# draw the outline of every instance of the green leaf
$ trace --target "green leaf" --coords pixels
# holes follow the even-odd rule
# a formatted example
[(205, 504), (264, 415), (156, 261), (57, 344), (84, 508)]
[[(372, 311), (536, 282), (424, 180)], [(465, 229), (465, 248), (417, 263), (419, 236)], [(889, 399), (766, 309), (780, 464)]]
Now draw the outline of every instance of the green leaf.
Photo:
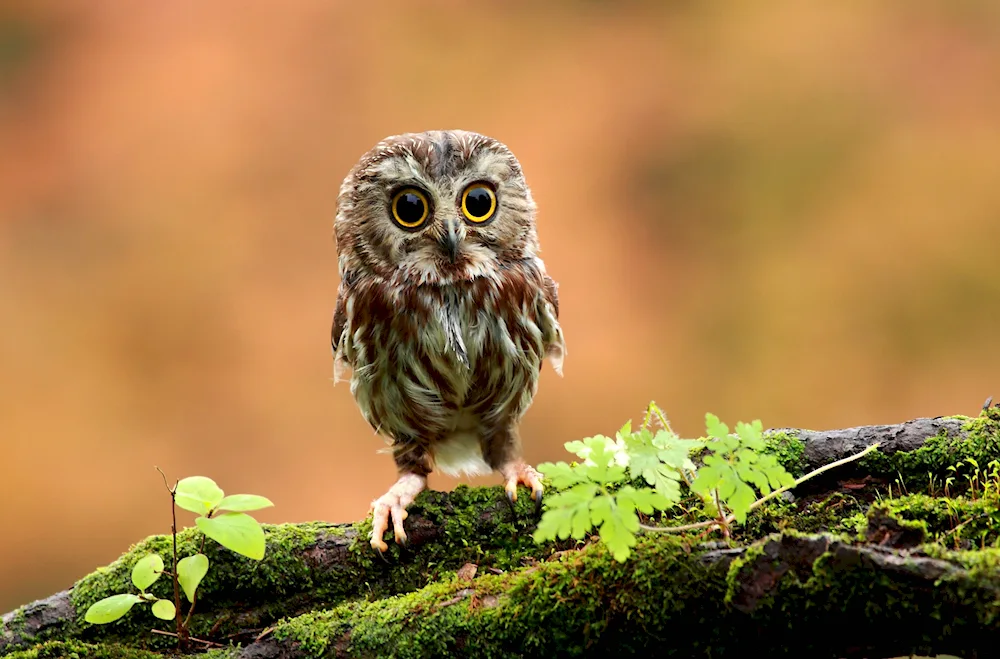
[(200, 553), (180, 560), (177, 565), (178, 579), (180, 585), (189, 601), (193, 603), (196, 590), (201, 581), (207, 573), (209, 566), (209, 559), (203, 554)]
[(743, 445), (756, 451), (760, 451), (764, 450), (765, 446), (762, 435), (762, 423), (757, 419), (753, 424), (748, 424), (744, 422), (738, 422), (736, 426), (736, 431)]
[(736, 469), (741, 479), (745, 482), (754, 485), (763, 495), (770, 494), (771, 488), (766, 473), (758, 470), (749, 465), (742, 463), (737, 465)]
[(599, 490), (597, 485), (590, 483), (582, 483), (546, 498), (546, 508), (533, 535), (536, 542), (573, 537), (577, 539), (583, 539), (592, 527), (589, 510), (591, 502)]
[(692, 490), (699, 494), (708, 495), (715, 489), (721, 487), (724, 482), (732, 477), (732, 467), (725, 461), (714, 455), (710, 455), (705, 457), (705, 465), (698, 471), (695, 479), (691, 485)]
[(693, 468), (689, 457), (692, 452), (703, 447), (704, 443), (697, 440), (680, 439), (677, 435), (664, 431), (660, 431), (652, 439), (653, 445), (661, 449), (659, 459), (677, 469), (686, 468)]
[(244, 512), (257, 510), (273, 506), (274, 504), (268, 499), (262, 496), (247, 494), (237, 494), (224, 497), (216, 506), (216, 510), (225, 510), (237, 512)]
[(131, 580), (138, 590), (143, 591), (151, 585), (158, 579), (162, 572), (164, 565), (162, 558), (157, 554), (147, 554), (137, 561), (133, 568), (131, 575)]
[(628, 467), (630, 478), (635, 479), (641, 477), (645, 478), (650, 485), (654, 484), (655, 476), (655, 470), (662, 466), (660, 456), (661, 450), (652, 443), (652, 434), (647, 431), (632, 434), (624, 438), (625, 446), (629, 456), (629, 463)]
[(615, 502), (611, 496), (603, 495), (594, 499), (591, 505), (591, 518), (594, 523), (600, 525), (600, 538), (611, 552), (616, 561), (623, 562), (631, 555), (631, 548), (637, 543), (635, 535), (639, 528), (638, 518), (633, 509), (623, 511)]
[(674, 502), (655, 490), (647, 488), (637, 489), (631, 486), (625, 486), (619, 490), (616, 496), (616, 500), (621, 507), (628, 507), (635, 510), (638, 510), (646, 514), (651, 514), (656, 510), (665, 510), (672, 506)]
[(153, 615), (162, 620), (173, 620), (176, 615), (176, 609), (174, 603), (165, 599), (160, 599), (153, 603), (151, 608)]
[(745, 523), (749, 507), (756, 499), (754, 492), (748, 485), (740, 481), (736, 486), (733, 493), (726, 501), (736, 521), (741, 524)]
[(199, 476), (183, 478), (178, 482), (175, 492), (175, 501), (178, 506), (186, 510), (203, 515), (208, 513), (224, 499), (224, 493), (211, 478)]
[(742, 484), (742, 482), (730, 469), (730, 473), (720, 478), (717, 488), (719, 497), (723, 502), (727, 502), (731, 496), (735, 493), (738, 484)]
[(795, 486), (796, 479), (788, 472), (775, 460), (773, 465), (768, 465), (762, 469), (766, 475), (773, 489), (778, 489), (787, 487), (790, 488)]
[(769, 454), (760, 454), (757, 465), (758, 470), (765, 474), (773, 490), (785, 487), (793, 487), (795, 484), (795, 478), (788, 472), (784, 468), (777, 460), (776, 456)]
[(589, 480), (583, 470), (581, 465), (572, 466), (561, 461), (557, 463), (542, 463), (537, 466), (537, 470), (549, 479), (554, 488), (559, 490), (567, 488), (575, 484), (588, 481)]
[(119, 594), (102, 599), (89, 607), (85, 614), (85, 621), (92, 624), (104, 624), (112, 622), (124, 616), (132, 607), (136, 603), (141, 601), (139, 596), (132, 594)]
[(584, 444), (589, 449), (588, 461), (587, 468), (585, 472), (590, 479), (601, 484), (622, 481), (626, 473), (624, 467), (618, 465), (617, 446), (613, 440), (601, 435), (584, 439)]
[(678, 469), (687, 459), (687, 453), (683, 447), (674, 447), (663, 449), (657, 446), (651, 433), (647, 431), (633, 433), (625, 438), (625, 445), (629, 455), (629, 474), (632, 479), (641, 477), (650, 485), (672, 502), (680, 501), (680, 487), (678, 482), (681, 477)]
[(706, 417), (706, 429), (709, 437), (722, 441), (727, 439), (729, 434), (729, 429), (727, 425), (721, 422), (719, 418), (715, 415), (707, 412)]
[(253, 517), (241, 512), (232, 512), (211, 517), (198, 517), (195, 524), (207, 536), (230, 550), (256, 560), (262, 559), (265, 552), (265, 539), (263, 530), (260, 525)]
[(682, 497), (681, 493), (680, 484), (675, 471), (666, 466), (662, 466), (655, 471), (654, 480), (652, 484), (656, 491), (666, 498), (672, 505), (680, 501)]
[(564, 444), (565, 449), (569, 452), (578, 456), (581, 460), (585, 460), (589, 456), (590, 448), (585, 445), (583, 441), (578, 440), (574, 440)]

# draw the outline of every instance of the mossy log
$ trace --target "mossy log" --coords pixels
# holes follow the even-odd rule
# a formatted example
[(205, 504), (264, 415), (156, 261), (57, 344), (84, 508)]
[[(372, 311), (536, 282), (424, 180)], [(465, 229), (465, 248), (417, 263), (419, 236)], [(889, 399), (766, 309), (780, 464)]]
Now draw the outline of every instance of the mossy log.
[[(967, 657), (994, 656), (1000, 641), (1000, 477), (990, 475), (990, 461), (1000, 459), (1000, 410), (993, 408), (974, 418), (950, 417), (826, 432), (786, 429), (769, 431), (768, 446), (797, 475), (880, 442), (880, 448), (859, 461), (829, 472), (756, 510), (725, 544), (693, 533), (642, 535), (632, 557), (619, 564), (597, 540), (538, 545), (530, 537), (536, 520), (530, 500), (522, 496), (512, 512), (499, 488), (457, 488), (452, 493), (426, 492), (415, 501), (406, 524), (411, 542), (406, 550), (393, 545), (383, 559), (367, 544), (370, 522), (266, 525), (267, 551), (264, 561), (250, 561), (210, 542), (205, 550), (211, 562), (191, 623), (192, 636), (207, 641), (188, 653), (217, 658), (268, 659), (301, 657), (570, 656), (740, 656), (757, 651), (771, 656), (874, 657), (943, 653)], [(170, 536), (151, 536), (67, 590), (2, 616), (0, 655), (20, 659), (49, 657), (150, 658), (176, 653), (174, 638), (150, 631), (170, 628), (138, 605), (119, 622), (98, 626), (82, 621), (87, 607), (107, 595), (132, 591), (129, 576), (136, 559), (151, 551), (169, 557)], [(190, 528), (178, 534), (180, 556), (198, 551), (199, 535)], [(698, 520), (683, 513), (656, 522), (676, 526)], [(150, 592), (171, 599), (171, 586), (162, 578)]]

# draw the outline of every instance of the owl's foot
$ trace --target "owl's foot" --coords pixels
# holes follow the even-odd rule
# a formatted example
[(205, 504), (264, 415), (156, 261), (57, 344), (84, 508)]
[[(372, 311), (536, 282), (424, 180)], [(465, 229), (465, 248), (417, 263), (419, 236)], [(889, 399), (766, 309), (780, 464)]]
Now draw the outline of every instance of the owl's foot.
[(541, 511), (543, 488), (541, 481), (541, 475), (532, 467), (521, 461), (517, 461), (504, 466), (500, 471), (506, 480), (505, 489), (508, 501), (512, 504), (517, 500), (517, 484), (523, 484), (530, 488), (532, 498), (535, 502), (535, 511), (536, 515)]
[(426, 477), (415, 474), (402, 474), (387, 493), (372, 502), (369, 512), (373, 512), (373, 527), (370, 539), (371, 547), (382, 553), (389, 548), (382, 538), (384, 532), (388, 529), (390, 518), (393, 526), (395, 542), (404, 547), (407, 543), (407, 537), (403, 527), (403, 522), (408, 516), (406, 509), (414, 500), (417, 495), (426, 488), (427, 481)]

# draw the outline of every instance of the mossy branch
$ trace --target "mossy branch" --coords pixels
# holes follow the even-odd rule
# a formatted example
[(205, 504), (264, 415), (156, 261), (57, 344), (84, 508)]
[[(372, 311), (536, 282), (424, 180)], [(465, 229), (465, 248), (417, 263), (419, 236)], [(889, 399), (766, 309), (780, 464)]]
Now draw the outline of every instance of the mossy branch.
[[(776, 656), (876, 656), (881, 653), (944, 652), (966, 656), (1000, 641), (1000, 580), (998, 574), (1000, 534), (992, 502), (940, 495), (940, 483), (949, 466), (970, 457), (984, 465), (1000, 454), (1000, 410), (974, 418), (919, 419), (894, 426), (873, 426), (825, 433), (800, 430), (770, 431), (767, 442), (783, 464), (799, 475), (845, 458), (877, 442), (882, 445), (837, 471), (823, 472), (795, 490), (795, 503), (776, 497), (760, 504), (728, 543), (701, 544), (692, 536), (645, 535), (625, 564), (614, 561), (603, 546), (571, 542), (537, 545), (530, 538), (536, 520), (529, 497), (520, 497), (512, 516), (501, 488), (458, 488), (452, 493), (426, 492), (413, 504), (406, 523), (412, 549), (391, 547), (384, 562), (367, 545), (370, 523), (265, 525), (268, 556), (258, 563), (209, 544), (212, 571), (199, 588), (198, 610), (191, 619), (191, 633), (227, 647), (210, 650), (207, 657), (421, 656), (479, 653), (485, 656), (643, 654), (742, 656), (754, 649)], [(68, 656), (150, 659), (171, 648), (174, 640), (148, 633), (156, 621), (144, 611), (107, 626), (86, 625), (81, 616), (90, 604), (127, 586), (133, 562), (148, 552), (170, 553), (170, 535), (148, 537), (113, 563), (80, 580), (70, 589), (2, 616), (0, 655), (26, 659)], [(178, 553), (197, 552), (200, 542), (193, 529), (178, 535)], [(889, 499), (886, 487), (899, 481), (910, 496)], [(157, 582), (151, 590), (162, 598), (170, 584)], [(870, 520), (865, 517), (872, 502), (882, 502)]]

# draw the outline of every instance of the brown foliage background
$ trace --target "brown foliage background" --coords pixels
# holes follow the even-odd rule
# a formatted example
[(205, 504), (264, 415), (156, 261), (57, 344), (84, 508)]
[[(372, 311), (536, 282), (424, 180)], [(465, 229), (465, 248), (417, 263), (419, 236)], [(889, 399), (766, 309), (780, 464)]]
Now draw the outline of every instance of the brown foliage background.
[[(615, 429), (653, 398), (668, 408), (679, 432), (698, 434), (706, 410), (730, 420), (761, 418), (767, 426), (834, 427), (975, 411), (997, 387), (1000, 368), (1000, 4), (990, 0), (721, 4), (668, 1), (446, 2), (7, 0), (0, 16), (0, 611), (62, 588), (146, 535), (169, 530), (169, 507), (154, 464), (172, 476), (209, 475), (228, 491), (266, 494), (278, 505), (260, 516), (265, 522), (358, 519), (395, 476), (392, 464), (353, 404), (347, 386), (333, 387), (328, 335), (337, 280), (332, 221), (339, 182), (359, 155), (387, 134), (444, 127), (473, 129), (501, 138), (519, 155), (536, 195), (544, 257), (560, 288), (569, 351), (563, 380), (546, 368), (536, 403), (523, 424), (529, 461), (560, 459), (564, 441)], [(456, 481), (433, 475), (432, 487), (451, 488)]]

